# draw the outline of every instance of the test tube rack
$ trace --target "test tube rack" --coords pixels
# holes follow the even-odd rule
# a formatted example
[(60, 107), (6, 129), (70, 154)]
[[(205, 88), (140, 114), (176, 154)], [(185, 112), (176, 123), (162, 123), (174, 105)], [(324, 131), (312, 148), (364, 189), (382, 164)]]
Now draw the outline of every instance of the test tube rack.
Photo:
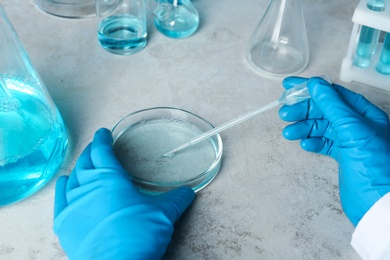
[(380, 40), (377, 45), (375, 53), (372, 55), (369, 67), (365, 68), (358, 67), (353, 64), (354, 55), (355, 55), (358, 43), (360, 31), (362, 26), (367, 26), (379, 30), (383, 32), (390, 32), (390, 8), (386, 8), (385, 10), (379, 12), (370, 10), (367, 6), (367, 0), (361, 0), (355, 10), (351, 21), (354, 23), (346, 56), (342, 62), (340, 74), (340, 80), (349, 83), (353, 81), (358, 82), (378, 88), (388, 91), (390, 91), (390, 75), (381, 74), (376, 69), (376, 65), (378, 64), (383, 43)]

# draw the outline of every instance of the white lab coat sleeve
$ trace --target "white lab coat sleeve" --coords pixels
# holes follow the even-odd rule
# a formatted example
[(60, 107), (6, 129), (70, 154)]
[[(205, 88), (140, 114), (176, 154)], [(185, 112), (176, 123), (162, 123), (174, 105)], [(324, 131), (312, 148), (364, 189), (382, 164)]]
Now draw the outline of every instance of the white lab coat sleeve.
[(388, 193), (374, 204), (370, 209), (363, 217), (358, 224), (352, 236), (351, 245), (360, 256), (364, 259), (370, 259), (375, 260), (390, 259), (390, 193)]

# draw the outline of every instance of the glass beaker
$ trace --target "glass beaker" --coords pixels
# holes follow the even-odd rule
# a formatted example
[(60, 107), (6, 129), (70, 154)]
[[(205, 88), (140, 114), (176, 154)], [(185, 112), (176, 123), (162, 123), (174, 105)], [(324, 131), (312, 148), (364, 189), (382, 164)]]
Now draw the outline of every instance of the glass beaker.
[(251, 37), (246, 50), (246, 59), (254, 70), (272, 76), (285, 76), (299, 73), (308, 65), (309, 59), (309, 49), (305, 25), (300, 0), (271, 0), (267, 8), (256, 29)]
[(96, 16), (95, 0), (33, 0), (36, 7), (43, 11), (52, 15), (58, 16), (66, 18), (84, 18)]
[(0, 206), (12, 203), (30, 196), (41, 188), (54, 176), (64, 158), (68, 139), (63, 120), (39, 76), (33, 67), (24, 48), (0, 4), (0, 127)]
[(96, 0), (96, 7), (98, 19), (98, 39), (101, 46), (106, 50), (114, 54), (127, 55), (136, 53), (142, 50), (146, 46), (147, 40), (147, 33), (146, 10), (145, 0)]
[(190, 0), (147, 0), (148, 8), (149, 12), (154, 15), (154, 23), (156, 27), (160, 32), (166, 36), (173, 38), (185, 38), (190, 36), (195, 33), (199, 26), (199, 15), (197, 10)]

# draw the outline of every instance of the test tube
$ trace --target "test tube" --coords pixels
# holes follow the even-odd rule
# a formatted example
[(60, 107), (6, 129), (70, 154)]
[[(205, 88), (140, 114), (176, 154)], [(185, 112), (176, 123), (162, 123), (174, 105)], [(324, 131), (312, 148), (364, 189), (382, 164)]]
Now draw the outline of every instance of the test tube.
[(387, 75), (390, 75), (390, 33), (386, 33), (385, 36), (383, 44), (379, 61), (376, 67), (376, 69), (379, 73)]
[(377, 45), (379, 39), (380, 31), (376, 29), (366, 26), (362, 25), (360, 29), (360, 34), (358, 43), (355, 55), (353, 62), (354, 65), (358, 67), (365, 68), (369, 67), (371, 58), (371, 56), (375, 53)]
[(375, 11), (383, 11), (385, 8), (385, 4), (386, 0), (368, 0), (367, 3), (367, 7), (372, 10)]
[[(375, 54), (377, 47), (381, 31), (367, 26), (362, 25), (360, 29), (360, 34), (355, 56), (353, 62), (354, 65), (358, 67), (365, 68), (369, 67), (372, 55)], [(367, 0), (367, 6), (370, 10), (379, 12), (385, 10), (385, 5), (387, 0)]]

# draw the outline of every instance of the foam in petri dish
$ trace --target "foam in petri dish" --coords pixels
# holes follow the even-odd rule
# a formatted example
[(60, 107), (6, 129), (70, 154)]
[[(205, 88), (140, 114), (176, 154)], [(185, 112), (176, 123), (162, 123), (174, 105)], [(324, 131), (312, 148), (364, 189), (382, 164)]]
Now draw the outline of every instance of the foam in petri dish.
[(167, 191), (177, 187), (185, 185), (190, 187), (197, 191), (208, 185), (218, 172), (220, 167), (220, 162), (222, 151), (222, 144), (219, 136), (215, 136), (190, 147), (183, 151), (170, 157), (161, 156), (167, 151), (179, 145), (204, 132), (206, 130), (200, 128), (195, 124), (184, 119), (168, 116), (147, 119), (146, 118), (123, 128), (117, 136), (114, 136), (114, 151), (122, 165), (127, 171), (134, 182), (141, 190), (150, 193), (159, 193)]

